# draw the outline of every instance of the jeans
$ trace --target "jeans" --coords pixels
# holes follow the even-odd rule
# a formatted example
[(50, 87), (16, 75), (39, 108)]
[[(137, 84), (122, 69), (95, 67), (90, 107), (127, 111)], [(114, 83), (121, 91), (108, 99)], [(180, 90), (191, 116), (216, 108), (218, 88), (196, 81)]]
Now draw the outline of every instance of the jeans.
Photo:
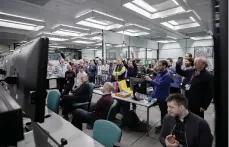
[(76, 109), (73, 114), (72, 124), (80, 130), (82, 131), (82, 123), (91, 123), (93, 121), (93, 117), (91, 112), (88, 112), (82, 109)]
[(61, 94), (61, 96), (63, 92), (64, 86), (66, 82), (65, 78), (58, 78), (57, 83), (58, 81), (58, 87), (59, 91)]

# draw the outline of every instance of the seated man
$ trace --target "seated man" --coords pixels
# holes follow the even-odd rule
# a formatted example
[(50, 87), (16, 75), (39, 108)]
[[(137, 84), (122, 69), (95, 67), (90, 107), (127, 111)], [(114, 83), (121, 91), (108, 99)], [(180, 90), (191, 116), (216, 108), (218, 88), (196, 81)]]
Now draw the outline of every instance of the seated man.
[(90, 85), (88, 81), (88, 77), (89, 76), (85, 75), (81, 77), (81, 81), (82, 83), (79, 87), (74, 90), (73, 90), (71, 95), (67, 95), (63, 96), (62, 101), (63, 110), (62, 113), (63, 117), (67, 120), (69, 119), (68, 117), (68, 113), (70, 112), (72, 107), (71, 107), (73, 103), (81, 103), (89, 101), (90, 91)]
[(159, 138), (162, 145), (166, 147), (181, 147), (179, 146), (186, 147), (212, 147), (213, 139), (210, 128), (208, 124), (205, 120), (198, 116), (188, 110), (188, 101), (186, 97), (181, 94), (171, 94), (167, 99), (168, 113), (169, 114), (165, 116), (164, 121), (162, 128), (162, 130)]
[(72, 124), (79, 129), (82, 130), (82, 123), (88, 123), (93, 125), (94, 122), (99, 119), (106, 119), (107, 116), (110, 108), (113, 103), (113, 99), (111, 95), (112, 88), (112, 84), (110, 82), (106, 82), (103, 87), (103, 95), (98, 101), (95, 106), (95, 111), (92, 112), (88, 112), (84, 110), (80, 109), (75, 110), (74, 114), (73, 115)]

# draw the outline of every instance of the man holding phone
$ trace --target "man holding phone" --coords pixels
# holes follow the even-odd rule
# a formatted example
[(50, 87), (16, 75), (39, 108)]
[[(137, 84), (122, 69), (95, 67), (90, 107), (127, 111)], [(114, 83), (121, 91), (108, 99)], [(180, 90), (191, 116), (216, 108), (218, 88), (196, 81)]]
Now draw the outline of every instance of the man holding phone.
[(213, 139), (210, 128), (208, 124), (205, 120), (194, 114), (188, 110), (188, 101), (186, 97), (184, 95), (180, 94), (172, 94), (166, 99), (168, 108), (168, 115), (166, 115), (164, 121), (161, 133), (159, 139), (161, 143), (164, 147), (212, 147)]

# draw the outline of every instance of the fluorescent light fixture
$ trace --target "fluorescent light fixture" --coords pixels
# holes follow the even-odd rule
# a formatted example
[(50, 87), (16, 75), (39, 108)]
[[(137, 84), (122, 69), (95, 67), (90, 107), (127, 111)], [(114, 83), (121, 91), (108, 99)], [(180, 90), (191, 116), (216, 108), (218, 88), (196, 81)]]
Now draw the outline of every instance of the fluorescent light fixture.
[(106, 46), (111, 47), (113, 45), (109, 44), (106, 44)]
[(110, 15), (106, 13), (101, 12), (96, 10), (93, 10), (93, 11), (106, 16), (116, 19), (121, 21), (125, 21), (123, 19)]
[(178, 25), (178, 23), (176, 21), (172, 20), (167, 22), (171, 23), (170, 24), (174, 25)]
[(146, 17), (151, 19), (151, 15), (152, 17), (151, 13), (150, 13), (139, 7), (135, 5), (130, 2), (123, 5), (123, 6), (127, 8), (140, 14)]
[(141, 0), (134, 0), (133, 3), (141, 7), (147, 11), (152, 13), (157, 11), (157, 10), (147, 3), (145, 1)]
[(175, 0), (171, 0), (177, 5), (179, 5), (179, 3)]
[(76, 23), (82, 25), (95, 28), (105, 30), (106, 27), (102, 25), (93, 23), (91, 22), (83, 21), (81, 21)]
[(196, 37), (189, 37), (193, 40), (201, 40), (212, 39), (212, 36), (200, 36)]
[(170, 40), (160, 40), (156, 42), (161, 43), (173, 43), (178, 41)]
[(116, 47), (126, 47), (126, 45), (122, 44), (120, 45), (113, 46)]
[(58, 46), (50, 45), (49, 48), (68, 48), (64, 46)]
[(0, 15), (5, 15), (14, 17), (26, 19), (36, 21), (45, 22), (42, 20), (36, 19), (22, 16), (12, 14), (1, 12), (0, 11)]
[(167, 37), (167, 38), (176, 39), (178, 39), (176, 37), (168, 36)]
[(102, 43), (98, 43), (94, 45), (101, 46), (102, 46)]
[(66, 25), (64, 24), (59, 24), (55, 25), (52, 29), (54, 29), (58, 27), (62, 26), (70, 28), (80, 29), (81, 30), (90, 31), (90, 29), (79, 27)]
[(133, 33), (139, 32), (139, 30), (129, 29), (125, 30), (125, 31)]
[(58, 30), (52, 33), (57, 34), (65, 36), (80, 36), (79, 33), (81, 32), (76, 32), (68, 30), (60, 29), (62, 30)]
[(127, 31), (127, 30), (125, 31), (120, 31), (116, 32), (118, 33), (130, 36), (139, 36), (151, 34), (147, 32), (143, 32), (133, 33)]
[(105, 26), (110, 24), (107, 23), (102, 21), (98, 21), (94, 19), (90, 18), (87, 18), (86, 21), (87, 21), (98, 24), (102, 25), (106, 25)]
[(174, 8), (159, 12), (155, 13), (152, 14), (151, 19), (162, 18), (172, 15), (179, 13), (186, 12), (183, 7), (179, 6), (179, 7)]
[(193, 17), (189, 17), (192, 21), (196, 22), (196, 21)]
[(93, 37), (90, 39), (95, 40), (102, 40), (102, 37), (98, 36), (94, 36), (96, 37)]
[(49, 40), (54, 41), (65, 41), (69, 39), (67, 39), (54, 37), (49, 37), (48, 36)]
[(2, 12), (0, 12), (0, 26), (3, 27), (19, 29), (24, 30), (33, 31), (37, 31), (45, 27), (45, 22), (42, 20), (35, 19), (27, 17), (20, 16), (6, 13)]
[(85, 41), (81, 40), (77, 40), (72, 42), (75, 42), (73, 43), (86, 44), (91, 44), (96, 42)]
[(43, 28), (45, 27), (43, 26), (38, 26), (34, 24), (30, 24), (21, 22), (13, 21), (10, 20), (0, 19), (0, 26), (3, 27), (12, 28), (25, 30), (32, 31), (37, 31)]
[(200, 24), (196, 22), (194, 23), (187, 24), (175, 26), (172, 25), (167, 22), (165, 22), (161, 23), (161, 24), (173, 30), (178, 30), (188, 28), (196, 27), (200, 26)]
[(193, 11), (196, 16), (197, 16), (199, 20), (201, 20), (200, 16), (195, 12), (197, 11)]
[(130, 24), (130, 25), (126, 25), (128, 26), (132, 25), (135, 26), (148, 30), (151, 30), (149, 28), (136, 24)]

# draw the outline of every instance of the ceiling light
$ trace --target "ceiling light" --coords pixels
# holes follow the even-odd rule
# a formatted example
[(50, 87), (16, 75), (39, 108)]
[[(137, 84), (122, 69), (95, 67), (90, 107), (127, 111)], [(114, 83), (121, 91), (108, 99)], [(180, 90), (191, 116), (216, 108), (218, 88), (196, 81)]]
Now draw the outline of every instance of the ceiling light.
[(110, 15), (106, 13), (101, 12), (96, 10), (93, 10), (93, 11), (106, 16), (116, 19), (121, 21), (125, 21), (123, 19)]
[(168, 22), (165, 22), (161, 23), (161, 24), (173, 30), (177, 30), (189, 28), (196, 27), (200, 26), (200, 24), (196, 22), (195, 23), (191, 23), (187, 24), (174, 26), (168, 23)]
[(150, 13), (139, 7), (129, 2), (129, 3), (124, 4), (123, 6), (127, 8), (140, 14), (146, 17), (151, 19), (151, 15), (152, 17), (151, 13)]
[(45, 27), (45, 22), (42, 20), (35, 19), (21, 16), (11, 14), (0, 12), (0, 26), (3, 27), (19, 29), (31, 31), (37, 31)]
[(167, 38), (178, 39), (176, 37), (168, 36), (167, 37)]
[(39, 26), (32, 24), (25, 23), (14, 21), (2, 19), (0, 19), (0, 26), (3, 27), (12, 28), (25, 30), (32, 31), (37, 31), (45, 27), (43, 26)]
[(171, 0), (177, 5), (179, 5), (179, 3), (175, 0)]
[(193, 17), (189, 17), (192, 21), (196, 22), (196, 21)]
[(89, 22), (85, 21), (81, 21), (76, 24), (78, 24), (86, 26), (95, 28), (105, 30), (106, 27), (102, 25)]
[(58, 27), (64, 26), (65, 27), (77, 29), (88, 31), (90, 30), (90, 29), (79, 27), (71, 26), (63, 24), (59, 24), (55, 25), (52, 29), (54, 29)]
[(164, 17), (162, 18), (167, 17), (169, 16), (172, 15), (179, 13), (186, 12), (183, 7), (179, 6), (179, 7), (174, 8), (159, 12), (155, 13), (152, 14), (151, 19), (161, 18)]
[(106, 46), (111, 47), (112, 45), (108, 43), (107, 42)]
[(136, 24), (130, 24), (130, 25), (126, 25), (128, 26), (132, 25), (135, 26), (148, 30), (151, 30), (149, 28)]
[(172, 20), (167, 22), (171, 23), (170, 24), (174, 25), (178, 25), (178, 23), (176, 21)]
[(128, 30), (124, 30), (132, 33), (140, 32), (139, 31), (139, 30), (127, 29)]
[(68, 48), (64, 46), (58, 46), (50, 45), (49, 48)]
[(161, 24), (173, 30), (175, 30), (175, 27), (167, 22), (165, 22), (161, 23)]
[(104, 25), (110, 25), (107, 23), (102, 21), (98, 21), (91, 18), (87, 18), (86, 21), (92, 22), (97, 24)]
[(189, 37), (193, 40), (199, 40), (212, 39), (212, 36), (201, 36), (197, 37)]
[(86, 41), (78, 40), (77, 40), (72, 42), (75, 42), (73, 43), (86, 44), (91, 44), (95, 42)]
[(102, 46), (102, 43), (98, 43), (94, 45), (101, 46)]
[(201, 17), (195, 12), (197, 11), (193, 11), (196, 16), (197, 16), (200, 21), (201, 19)]
[(58, 30), (52, 33), (66, 36), (80, 36), (79, 33), (80, 32), (76, 32), (68, 30), (64, 30), (60, 29), (62, 30)]
[(178, 41), (170, 40), (160, 40), (156, 42), (161, 43), (173, 43)]
[(151, 12), (156, 12), (157, 10), (147, 3), (145, 1), (141, 0), (134, 0), (133, 3), (141, 7), (147, 11), (153, 13)]
[(139, 36), (151, 34), (147, 32), (144, 32), (132, 33), (126, 30), (127, 31), (120, 31), (116, 32), (118, 33), (130, 36)]
[(48, 36), (49, 40), (54, 41), (65, 41), (69, 39), (67, 39), (54, 37), (49, 37)]
[(98, 36), (94, 36), (96, 37), (92, 37), (91, 39), (96, 40), (102, 40), (102, 38)]

